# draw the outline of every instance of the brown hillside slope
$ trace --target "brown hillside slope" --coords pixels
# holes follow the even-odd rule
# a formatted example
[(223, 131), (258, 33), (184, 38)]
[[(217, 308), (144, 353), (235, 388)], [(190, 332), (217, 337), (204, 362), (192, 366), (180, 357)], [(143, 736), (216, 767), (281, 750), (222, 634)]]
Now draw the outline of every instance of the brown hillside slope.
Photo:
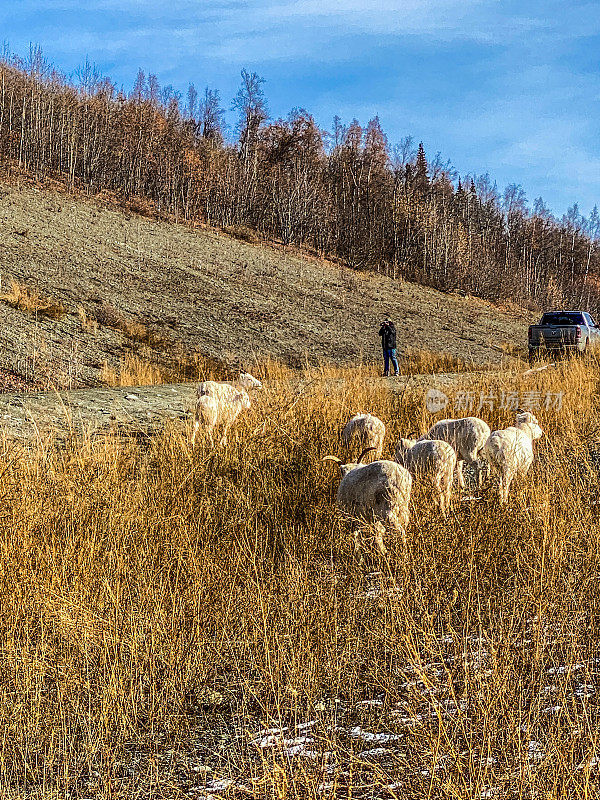
[[(138, 339), (150, 339), (149, 357), (197, 351), (216, 358), (235, 357), (247, 359), (268, 354), (293, 364), (304, 357), (341, 363), (363, 356), (369, 360), (379, 358), (378, 322), (388, 309), (398, 322), (400, 352), (410, 345), (448, 352), (475, 363), (497, 363), (503, 354), (495, 347), (503, 342), (523, 343), (527, 317), (505, 313), (478, 299), (451, 296), (412, 284), (396, 282), (382, 276), (350, 272), (330, 263), (287, 253), (273, 247), (246, 243), (214, 231), (200, 231), (107, 208), (97, 202), (37, 188), (23, 180), (17, 185), (0, 184), (0, 275), (4, 294), (14, 280), (65, 308), (55, 319), (11, 307), (5, 299), (0, 304), (0, 366), (31, 376), (43, 377), (49, 367), (53, 381), (90, 383), (97, 379), (102, 362), (116, 363), (123, 354), (139, 348)], [(146, 330), (131, 325), (142, 322)]]

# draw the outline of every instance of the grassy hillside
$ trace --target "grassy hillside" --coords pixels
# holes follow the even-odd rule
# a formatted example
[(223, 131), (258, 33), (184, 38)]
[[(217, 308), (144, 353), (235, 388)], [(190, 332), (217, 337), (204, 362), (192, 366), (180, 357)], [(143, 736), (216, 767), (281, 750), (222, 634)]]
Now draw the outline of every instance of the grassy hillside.
[[(0, 186), (0, 267), (3, 322), (0, 331), (0, 366), (30, 377), (51, 377), (54, 381), (88, 383), (97, 380), (104, 360), (114, 366), (126, 353), (141, 352), (149, 360), (162, 361), (200, 352), (219, 359), (230, 357), (250, 360), (270, 355), (291, 365), (322, 360), (337, 363), (379, 359), (378, 322), (387, 310), (398, 321), (400, 349), (429, 347), (478, 364), (500, 361), (502, 343), (523, 343), (528, 319), (518, 314), (503, 312), (483, 300), (450, 295), (369, 273), (352, 272), (331, 263), (209, 230), (191, 228), (127, 213), (100, 202), (77, 198), (53, 188), (40, 189), (25, 180)], [(10, 290), (14, 280), (20, 288)]]

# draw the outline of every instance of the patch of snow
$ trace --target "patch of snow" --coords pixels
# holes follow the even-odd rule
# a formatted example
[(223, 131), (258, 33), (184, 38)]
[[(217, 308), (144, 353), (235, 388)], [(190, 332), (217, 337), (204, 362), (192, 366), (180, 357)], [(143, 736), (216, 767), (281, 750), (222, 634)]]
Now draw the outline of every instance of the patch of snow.
[(581, 762), (576, 769), (581, 770), (587, 768), (591, 768), (596, 767), (600, 765), (600, 756), (593, 756), (590, 760), (586, 762)]
[(277, 748), (281, 748), (285, 754), (291, 757), (302, 755), (311, 758), (317, 758), (318, 754), (314, 751), (307, 749), (307, 744), (314, 742), (314, 738), (310, 736), (300, 736), (293, 738), (285, 738), (283, 733), (287, 728), (269, 729), (258, 733), (266, 733), (267, 735), (255, 737), (251, 742), (260, 749)]
[(255, 737), (256, 738), (282, 734), (283, 732), (288, 730), (288, 727), (274, 727), (260, 730), (256, 732)]
[(421, 722), (423, 718), (422, 714), (418, 714), (411, 716), (407, 716), (401, 717), (399, 721), (403, 724), (408, 726), (417, 724)]
[(381, 747), (376, 747), (378, 748), (373, 748), (365, 750), (360, 753), (361, 757), (367, 756), (372, 757), (383, 755), (388, 755), (391, 753), (388, 749)]
[(215, 791), (224, 791), (232, 785), (233, 781), (230, 779), (215, 779), (213, 780), (209, 780), (206, 785), (206, 788)]
[(297, 739), (289, 740), (284, 740), (284, 753), (291, 757), (299, 756), (301, 755), (311, 759), (315, 759), (319, 756), (315, 751), (307, 749), (306, 744), (315, 741), (310, 737), (298, 737)]
[(592, 696), (595, 692), (595, 686), (590, 683), (583, 683), (575, 686), (574, 692), (575, 696), (581, 698), (588, 698)]
[(582, 663), (578, 663), (571, 666), (567, 665), (560, 665), (556, 667), (551, 667), (546, 670), (546, 673), (550, 675), (553, 674), (564, 674), (567, 672), (575, 672), (585, 668), (586, 665)]
[(528, 746), (528, 752), (527, 754), (528, 760), (533, 762), (537, 761), (541, 761), (544, 757), (544, 752), (541, 747), (540, 743), (534, 740), (530, 740)]
[(315, 720), (307, 722), (298, 724), (297, 727), (298, 732), (303, 732), (311, 728), (315, 725), (316, 725), (316, 721)]
[(382, 743), (397, 740), (401, 738), (399, 735), (381, 732), (379, 733), (374, 733), (366, 731), (359, 726), (356, 726), (350, 730), (350, 736), (353, 738), (360, 738), (367, 742)]

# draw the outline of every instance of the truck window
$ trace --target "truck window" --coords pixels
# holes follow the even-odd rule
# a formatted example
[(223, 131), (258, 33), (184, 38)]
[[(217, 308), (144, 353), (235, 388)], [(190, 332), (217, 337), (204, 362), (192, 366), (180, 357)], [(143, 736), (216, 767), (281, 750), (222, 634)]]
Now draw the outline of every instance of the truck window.
[(549, 312), (544, 314), (541, 321), (540, 325), (561, 326), (565, 326), (586, 324), (586, 323), (583, 313), (579, 312)]

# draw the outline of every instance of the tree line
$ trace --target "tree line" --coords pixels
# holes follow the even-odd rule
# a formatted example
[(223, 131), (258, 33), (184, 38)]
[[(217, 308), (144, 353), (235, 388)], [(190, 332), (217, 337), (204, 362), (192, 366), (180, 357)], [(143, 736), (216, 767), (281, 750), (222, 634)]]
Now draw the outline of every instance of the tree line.
[(331, 131), (322, 131), (305, 109), (293, 109), (285, 119), (270, 120), (261, 77), (243, 69), (240, 88), (231, 105), (239, 120), (234, 135), (228, 138), (218, 90), (207, 88), (200, 94), (191, 84), (184, 100), (171, 86), (161, 87), (156, 77), (139, 72), (132, 92), (125, 94), (87, 62), (69, 79), (50, 66), (37, 47), (24, 59), (5, 54), (0, 61), (0, 155), (4, 161), (28, 170), (38, 178), (57, 177), (90, 192), (111, 191), (126, 199), (138, 197), (151, 201), (158, 212), (226, 228), (250, 227), (265, 237), (308, 248), (358, 269), (375, 270), (449, 291), (460, 291), (528, 307), (583, 306), (596, 312), (600, 306), (600, 215), (596, 209), (585, 219), (575, 205), (560, 220), (552, 215), (539, 197), (529, 208), (522, 187), (512, 183), (501, 192), (488, 175), (459, 177), (439, 154), (428, 161), (422, 145), (415, 147), (411, 136), (391, 147), (377, 117), (362, 127), (356, 119), (346, 125), (336, 116)]

